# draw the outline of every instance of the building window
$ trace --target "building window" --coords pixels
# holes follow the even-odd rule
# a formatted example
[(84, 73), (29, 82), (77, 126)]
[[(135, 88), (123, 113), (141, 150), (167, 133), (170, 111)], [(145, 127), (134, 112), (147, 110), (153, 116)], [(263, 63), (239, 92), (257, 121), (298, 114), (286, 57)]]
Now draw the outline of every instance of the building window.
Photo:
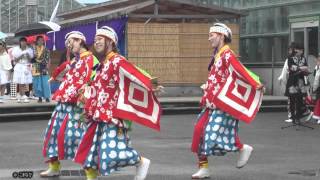
[(288, 26), (289, 28), (288, 19), (288, 8), (286, 7), (274, 7), (276, 8), (272, 8), (257, 10), (250, 11), (248, 16), (244, 17), (241, 18), (241, 33), (242, 35), (251, 34), (274, 33), (279, 32), (288, 32)]
[(219, 5), (226, 7), (237, 9), (239, 9), (241, 6), (241, 0), (225, 0), (220, 2), (221, 4)]
[(19, 0), (19, 6), (25, 6), (25, 0)]
[(297, 5), (291, 6), (288, 7), (288, 10), (291, 16), (300, 15), (308, 14), (311, 13), (311, 14), (316, 12), (317, 14), (320, 10), (320, 2), (316, 2), (314, 3), (305, 3)]
[(7, 7), (9, 6), (9, 2), (7, 1), (3, 2), (2, 1), (1, 9), (1, 13), (0, 17), (1, 21), (1, 31), (4, 32), (9, 32), (9, 9)]
[(18, 18), (18, 0), (11, 0), (10, 3), (10, 20), (9, 18), (10, 24), (10, 30), (11, 32), (16, 30), (18, 26), (18, 20), (17, 22)]
[(28, 21), (29, 25), (31, 23), (37, 22), (37, 6), (29, 6), (27, 7), (28, 11)]
[(37, 0), (26, 0), (26, 5), (34, 6), (37, 5)]
[(64, 11), (68, 11), (72, 9), (72, 2), (70, 1), (65, 1), (64, 6)]
[(45, 0), (38, 0), (38, 5), (40, 6), (44, 6), (46, 2)]
[(27, 24), (27, 12), (25, 7), (19, 7), (19, 26), (21, 26)]
[(273, 61), (275, 62), (279, 62), (284, 61), (287, 55), (288, 41), (288, 36), (274, 36), (276, 37), (271, 37), (244, 38), (240, 40), (240, 51), (241, 61), (245, 62), (256, 63), (269, 63)]
[(46, 20), (45, 16), (46, 18), (45, 13), (45, 7), (39, 6), (38, 7), (38, 21), (42, 21)]

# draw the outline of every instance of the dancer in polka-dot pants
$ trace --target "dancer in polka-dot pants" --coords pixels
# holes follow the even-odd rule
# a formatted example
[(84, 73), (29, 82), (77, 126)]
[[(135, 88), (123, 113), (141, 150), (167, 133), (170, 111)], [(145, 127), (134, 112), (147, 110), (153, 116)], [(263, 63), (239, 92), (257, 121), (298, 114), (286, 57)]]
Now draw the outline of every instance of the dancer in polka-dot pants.
[(126, 59), (117, 53), (116, 46), (118, 41), (116, 32), (111, 28), (107, 26), (104, 26), (97, 30), (95, 38), (94, 48), (97, 54), (101, 55), (101, 67), (99, 67), (94, 80), (86, 89), (83, 100), (85, 104), (84, 108), (87, 120), (87, 127), (84, 133), (75, 156), (74, 161), (82, 165), (86, 172), (87, 180), (97, 180), (97, 174), (108, 175), (121, 167), (130, 166), (136, 166), (137, 172), (134, 178), (136, 180), (143, 180), (146, 178), (148, 170), (150, 164), (150, 160), (139, 155), (138, 152), (131, 147), (131, 142), (128, 133), (128, 128), (123, 120), (113, 116), (113, 109), (116, 108), (117, 101), (119, 97), (119, 72), (120, 66), (124, 63), (129, 63)]
[[(108, 175), (113, 172), (117, 170), (121, 167), (129, 166), (133, 166), (139, 164), (141, 158), (137, 151), (132, 148), (130, 138), (128, 134), (128, 130), (126, 128), (110, 123), (92, 121), (89, 123), (79, 147), (77, 156), (75, 157), (75, 161), (81, 163), (85, 169), (88, 176), (97, 174), (97, 170), (98, 168), (101, 175)], [(85, 151), (86, 156), (80, 155)], [(90, 142), (90, 144), (86, 143)]]
[(217, 109), (216, 109), (209, 112), (209, 120), (205, 128), (204, 137), (201, 143), (199, 152), (199, 156), (219, 155), (223, 155), (228, 152), (237, 151), (242, 148), (243, 145), (241, 144), (237, 135), (238, 131), (238, 120), (236, 120), (229, 115)]
[[(215, 55), (209, 66), (209, 71), (208, 79), (205, 85), (202, 86), (204, 90), (204, 94), (201, 100), (201, 104), (204, 108), (199, 117), (194, 129), (194, 132), (192, 144), (192, 151), (196, 153), (199, 161), (199, 170), (191, 176), (194, 179), (202, 179), (210, 177), (207, 157), (211, 155), (216, 156), (224, 155), (228, 152), (240, 152), (236, 167), (240, 168), (246, 165), (253, 149), (251, 146), (241, 143), (238, 134), (238, 128), (239, 120), (225, 112), (221, 110), (227, 107), (217, 107), (216, 104), (215, 97), (219, 95), (221, 89), (225, 84), (230, 75), (231, 71), (234, 66), (229, 65), (237, 60), (227, 44), (231, 42), (232, 33), (229, 27), (221, 23), (216, 23), (210, 28), (209, 35), (209, 41), (214, 49)], [(263, 88), (263, 86), (255, 81), (246, 71), (242, 70), (235, 71), (242, 74), (240, 75), (247, 78), (249, 84), (254, 88), (259, 89)]]
[[(51, 118), (49, 121), (45, 134), (43, 153), (44, 157), (47, 157), (51, 159), (57, 159), (59, 156), (59, 159), (73, 159), (78, 143), (79, 144), (83, 130), (80, 126), (79, 119), (80, 121), (80, 115), (82, 112), (82, 108), (77, 107), (73, 104), (62, 103), (58, 103), (56, 106)], [(58, 144), (63, 151), (58, 153)]]
[(60, 171), (60, 164), (59, 160), (69, 159), (73, 159), (79, 143), (82, 137), (83, 129), (80, 124), (80, 120), (83, 110), (81, 103), (77, 103), (78, 101), (80, 90), (84, 84), (89, 83), (95, 74), (95, 68), (98, 66), (99, 62), (86, 48), (84, 35), (80, 32), (74, 31), (66, 35), (66, 41), (71, 51), (75, 54), (77, 58), (69, 62), (67, 73), (60, 86), (53, 96), (53, 99), (57, 101), (58, 103), (54, 111), (46, 129), (44, 139), (43, 156), (48, 159), (49, 167), (47, 170), (40, 173), (40, 177), (47, 177), (58, 176)]

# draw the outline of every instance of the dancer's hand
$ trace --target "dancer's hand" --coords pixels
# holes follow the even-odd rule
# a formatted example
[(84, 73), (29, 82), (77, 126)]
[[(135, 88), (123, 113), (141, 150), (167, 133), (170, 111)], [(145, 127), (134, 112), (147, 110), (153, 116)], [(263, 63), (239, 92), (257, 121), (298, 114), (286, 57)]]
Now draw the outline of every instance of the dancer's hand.
[(256, 90), (260, 90), (265, 86), (263, 84), (259, 84), (256, 88)]
[(308, 67), (306, 66), (302, 66), (298, 68), (302, 71), (308, 71)]
[(205, 90), (207, 87), (206, 82), (205, 84), (203, 84), (199, 87), (203, 90)]
[(86, 100), (84, 93), (85, 91), (84, 85), (83, 87), (79, 89), (78, 94), (78, 103), (80, 103), (84, 104), (84, 103)]
[(164, 92), (164, 89), (163, 91), (164, 87), (160, 85), (156, 86), (158, 87), (152, 89), (154, 93), (155, 92)]
[(85, 85), (81, 87), (78, 92), (79, 96), (78, 97), (78, 101), (84, 104), (88, 98), (89, 99), (91, 96), (91, 87), (89, 85)]
[(263, 84), (259, 84), (256, 88), (256, 90), (261, 90), (264, 94), (266, 90), (266, 89)]

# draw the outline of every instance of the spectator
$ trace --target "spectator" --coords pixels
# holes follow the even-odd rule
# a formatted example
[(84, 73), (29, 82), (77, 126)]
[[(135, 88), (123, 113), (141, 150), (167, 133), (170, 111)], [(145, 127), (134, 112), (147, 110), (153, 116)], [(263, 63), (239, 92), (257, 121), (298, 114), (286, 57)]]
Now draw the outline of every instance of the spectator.
[(318, 55), (317, 59), (317, 63), (315, 67), (314, 73), (315, 79), (314, 77), (313, 89), (313, 93), (317, 94), (316, 95), (316, 102), (315, 104), (313, 117), (316, 121), (317, 119), (317, 123), (320, 124), (320, 55)]
[[(288, 65), (288, 59), (293, 56), (294, 56), (294, 47), (296, 47), (296, 43), (294, 42), (292, 42), (289, 47), (288, 50), (288, 55), (286, 60), (285, 61), (281, 74), (278, 78), (281, 88), (281, 89), (284, 94), (286, 90), (286, 86), (289, 74)], [(313, 114), (307, 107), (305, 103), (305, 101), (303, 101), (302, 104), (303, 104), (301, 108), (302, 108), (302, 113), (303, 111), (302, 118), (306, 121), (310, 120)], [(287, 119), (284, 121), (290, 123), (293, 122), (290, 110), (290, 98), (288, 97), (287, 105), (288, 115), (288, 119)]]
[(33, 91), (35, 96), (39, 98), (38, 101), (40, 103), (42, 102), (42, 98), (45, 98), (46, 102), (50, 102), (49, 98), (50, 98), (51, 94), (50, 87), (48, 82), (49, 78), (48, 72), (50, 64), (50, 52), (44, 45), (44, 40), (43, 36), (37, 36), (36, 41), (36, 43), (34, 47), (34, 55), (35, 55), (34, 59), (32, 63), (33, 86)]
[(5, 93), (6, 86), (10, 81), (10, 75), (12, 67), (10, 58), (7, 52), (6, 45), (4, 41), (0, 40), (0, 103), (3, 103), (3, 97)]
[(288, 96), (290, 103), (289, 102), (290, 111), (293, 123), (300, 123), (300, 120), (303, 116), (303, 114), (305, 106), (304, 100), (308, 90), (309, 90), (309, 84), (307, 76), (309, 74), (307, 61), (305, 57), (303, 56), (304, 50), (303, 45), (299, 44), (297, 44), (294, 49), (293, 51), (293, 55), (289, 57), (288, 58), (288, 67), (289, 75), (288, 80), (286, 86), (286, 90), (285, 95)]
[(13, 78), (13, 82), (19, 85), (19, 92), (20, 96), (17, 101), (17, 102), (21, 103), (23, 99), (23, 102), (27, 103), (29, 102), (28, 98), (25, 94), (25, 92), (29, 89), (28, 87), (32, 82), (31, 66), (30, 61), (34, 56), (33, 51), (30, 47), (28, 47), (26, 38), (22, 37), (24, 38), (20, 38), (19, 42), (19, 46), (13, 48), (12, 54), (14, 59), (15, 66), (14, 69)]
[[(285, 92), (287, 81), (289, 73), (288, 68), (288, 57), (289, 59), (292, 55), (293, 57), (293, 49), (296, 43), (292, 42), (289, 47), (288, 50), (288, 54), (283, 67), (281, 74), (278, 78), (280, 85), (282, 91)], [(288, 115), (288, 119), (284, 121), (286, 122), (292, 122), (292, 117), (290, 111), (290, 98), (288, 98), (287, 105)]]
[(10, 97), (10, 99), (14, 100), (15, 98), (16, 100), (17, 92), (17, 84), (16, 84), (12, 82), (12, 78), (14, 70), (14, 59), (12, 53), (12, 52), (14, 48), (9, 48), (7, 49), (8, 53), (8, 54), (10, 58), (12, 66), (13, 67), (11, 71), (11, 75), (10, 80), (11, 78), (11, 83), (10, 83), (8, 88), (7, 91), (9, 93)]

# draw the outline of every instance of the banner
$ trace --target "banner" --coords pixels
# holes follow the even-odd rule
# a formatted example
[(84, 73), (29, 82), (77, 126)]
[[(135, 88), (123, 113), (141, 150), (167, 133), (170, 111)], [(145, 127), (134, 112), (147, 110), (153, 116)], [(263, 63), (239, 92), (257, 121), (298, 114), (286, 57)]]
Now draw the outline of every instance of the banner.
[(117, 105), (113, 112), (114, 117), (117, 117), (122, 119), (131, 120), (136, 122), (142, 125), (152, 128), (156, 130), (160, 130), (160, 121), (161, 109), (160, 104), (152, 91), (152, 87), (150, 79), (144, 75), (137, 69), (132, 65), (128, 63), (123, 63), (119, 69), (119, 85), (120, 91), (118, 100)]
[(250, 81), (241, 75), (241, 74), (245, 73), (249, 74), (251, 78), (258, 82), (259, 80), (258, 76), (254, 75), (252, 78), (253, 73), (248, 71), (245, 67), (241, 64), (237, 60), (231, 59), (230, 68), (229, 66), (230, 73), (223, 87), (219, 91), (215, 97), (214, 101), (217, 106), (218, 107), (225, 112), (226, 112), (235, 118), (243, 121), (249, 123), (254, 119), (261, 105), (263, 94), (262, 90), (256, 90), (252, 85), (248, 83)]

